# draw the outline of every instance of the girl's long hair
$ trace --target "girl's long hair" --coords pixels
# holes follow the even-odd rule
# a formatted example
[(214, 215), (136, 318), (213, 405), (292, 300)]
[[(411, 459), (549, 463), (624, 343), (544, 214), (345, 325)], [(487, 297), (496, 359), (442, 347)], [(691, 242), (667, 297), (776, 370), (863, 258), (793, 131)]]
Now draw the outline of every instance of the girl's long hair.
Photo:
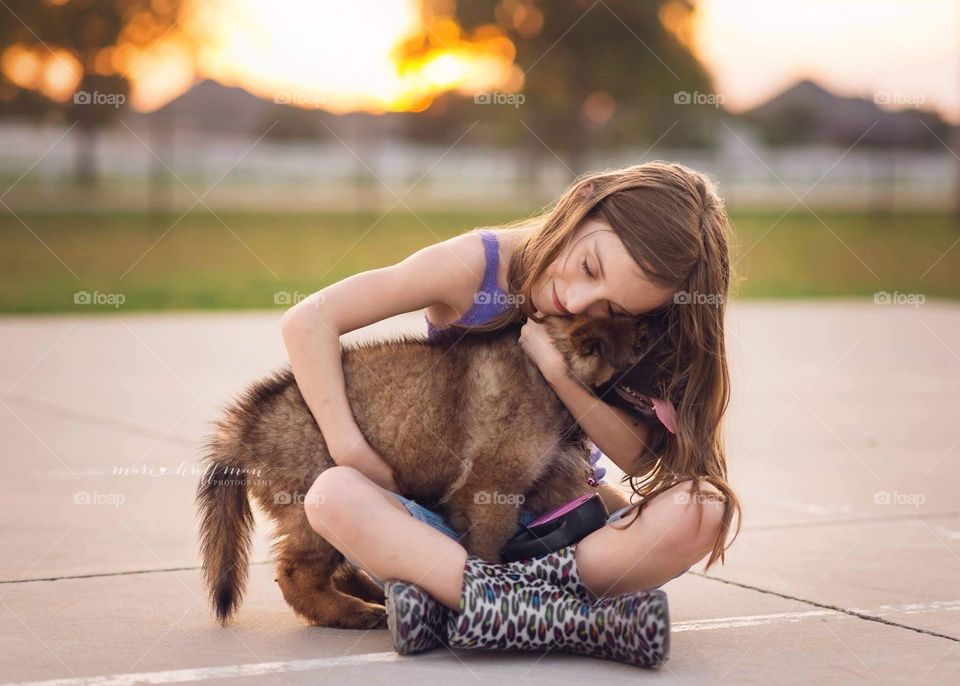
[(643, 451), (634, 462), (642, 467), (623, 478), (640, 499), (631, 526), (652, 498), (681, 481), (692, 480), (689, 500), (700, 503), (711, 495), (700, 490), (706, 480), (719, 490), (725, 505), (721, 528), (705, 568), (724, 560), (725, 544), (736, 511), (738, 535), (742, 518), (740, 503), (728, 482), (721, 423), (731, 396), (724, 335), (725, 308), (732, 278), (729, 249), (732, 233), (727, 211), (712, 179), (681, 164), (655, 161), (611, 171), (589, 173), (578, 177), (554, 203), (531, 217), (491, 228), (500, 229), (526, 228), (532, 230), (512, 254), (508, 267), (508, 290), (521, 295), (514, 306), (486, 324), (469, 328), (480, 331), (499, 329), (525, 316), (539, 321), (532, 308), (531, 289), (542, 273), (559, 257), (582, 222), (593, 217), (604, 220), (620, 238), (629, 254), (652, 282), (675, 291), (674, 302), (658, 311), (665, 319), (673, 353), (667, 369), (666, 397), (673, 401), (678, 413), (677, 434), (670, 434), (661, 426), (650, 426)]

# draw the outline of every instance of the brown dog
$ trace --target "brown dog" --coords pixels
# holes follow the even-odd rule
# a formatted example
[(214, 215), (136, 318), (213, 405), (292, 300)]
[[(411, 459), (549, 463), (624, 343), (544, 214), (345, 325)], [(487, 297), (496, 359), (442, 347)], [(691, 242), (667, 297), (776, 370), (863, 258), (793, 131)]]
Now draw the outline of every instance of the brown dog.
[[(538, 515), (590, 491), (586, 479), (592, 475), (583, 431), (517, 343), (519, 323), (498, 331), (463, 335), (460, 329), (448, 329), (434, 342), (411, 337), (344, 348), (342, 358), (347, 397), (359, 427), (372, 447), (392, 468), (401, 493), (445, 514), (470, 553), (492, 561), (519, 527), (519, 505)], [(227, 408), (206, 445), (204, 476), (197, 489), (200, 546), (206, 587), (220, 623), (224, 625), (239, 606), (245, 586), (254, 518), (249, 499), (250, 495), (275, 523), (273, 550), (277, 563), (277, 581), (290, 607), (314, 625), (344, 628), (369, 628), (385, 624), (382, 590), (309, 526), (302, 500), (319, 474), (335, 464), (288, 367), (255, 383)], [(660, 356), (652, 344), (662, 337), (651, 319), (619, 317), (596, 319), (581, 317), (546, 317), (543, 322), (574, 376), (591, 389), (615, 381), (617, 374)], [(617, 499), (609, 488), (604, 500)]]

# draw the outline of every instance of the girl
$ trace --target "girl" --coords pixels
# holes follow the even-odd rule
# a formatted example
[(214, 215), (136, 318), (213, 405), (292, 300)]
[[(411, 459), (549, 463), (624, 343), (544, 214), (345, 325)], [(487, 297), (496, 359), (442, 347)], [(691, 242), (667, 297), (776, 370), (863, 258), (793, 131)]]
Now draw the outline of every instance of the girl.
[[(720, 424), (730, 398), (723, 328), (730, 273), (728, 245), (729, 222), (723, 202), (709, 178), (680, 164), (656, 161), (578, 178), (545, 213), (489, 231), (469, 232), (424, 248), (395, 265), (356, 274), (313, 294), (283, 314), (282, 331), (296, 380), (338, 466), (321, 473), (304, 502), (310, 525), (351, 560), (386, 583), (388, 622), (398, 652), (413, 653), (441, 645), (508, 649), (553, 647), (653, 666), (666, 659), (670, 642), (665, 596), (657, 588), (709, 554), (706, 569), (725, 556), (725, 542), (739, 502), (729, 485)], [(339, 335), (390, 316), (424, 307), (429, 335), (453, 323), (479, 330), (495, 329), (526, 316), (518, 341), (596, 446), (623, 470), (638, 501), (613, 513), (606, 525), (574, 545), (535, 561), (492, 566), (468, 555), (443, 517), (398, 494), (392, 472), (361, 435), (345, 397)], [(664, 314), (675, 353), (664, 398), (676, 408), (675, 427), (645, 425), (625, 411), (603, 402), (568, 374), (564, 360), (545, 333), (540, 315), (634, 316), (655, 311)]]

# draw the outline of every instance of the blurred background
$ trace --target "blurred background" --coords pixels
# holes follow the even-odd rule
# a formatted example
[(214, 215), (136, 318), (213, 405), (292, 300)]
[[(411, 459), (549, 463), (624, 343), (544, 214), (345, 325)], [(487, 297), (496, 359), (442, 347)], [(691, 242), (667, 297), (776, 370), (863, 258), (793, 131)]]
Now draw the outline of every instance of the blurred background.
[(397, 262), (418, 248), (469, 229), (525, 217), (551, 202), (578, 173), (659, 159), (678, 161), (713, 175), (727, 201), (736, 229), (735, 257), (741, 297), (862, 296), (880, 304), (960, 297), (960, 11), (953, 0), (809, 0), (804, 3), (750, 0), (511, 0), (1, 0), (0, 16), (0, 311), (11, 312), (98, 311), (205, 308), (287, 308), (298, 299), (352, 273)]

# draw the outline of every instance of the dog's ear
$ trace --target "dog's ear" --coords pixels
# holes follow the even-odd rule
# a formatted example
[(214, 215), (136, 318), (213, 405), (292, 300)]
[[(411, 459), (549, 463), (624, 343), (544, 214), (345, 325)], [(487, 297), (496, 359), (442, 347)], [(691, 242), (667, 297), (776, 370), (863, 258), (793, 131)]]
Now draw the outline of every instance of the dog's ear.
[(634, 322), (635, 327), (633, 341), (634, 341), (633, 350), (634, 354), (639, 356), (644, 354), (649, 344), (649, 328), (648, 324), (643, 317), (638, 317)]
[(644, 338), (638, 330), (635, 318), (619, 315), (601, 320), (603, 324), (603, 340), (606, 344), (603, 351), (607, 363), (617, 370), (623, 370), (629, 367), (634, 361), (637, 355), (638, 348), (642, 348)]
[(648, 351), (668, 349), (669, 345), (667, 333), (667, 324), (662, 316), (651, 314), (636, 317), (636, 352), (643, 353)]

